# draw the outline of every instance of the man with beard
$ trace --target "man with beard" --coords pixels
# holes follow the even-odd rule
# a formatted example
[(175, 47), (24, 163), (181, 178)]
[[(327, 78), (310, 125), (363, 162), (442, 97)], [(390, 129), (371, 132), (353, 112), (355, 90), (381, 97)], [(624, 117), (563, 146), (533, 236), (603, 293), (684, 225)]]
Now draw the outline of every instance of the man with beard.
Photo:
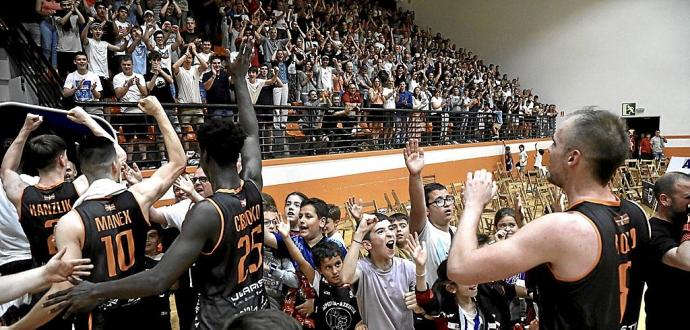
[(608, 111), (582, 110), (567, 117), (557, 128), (550, 151), (549, 181), (564, 189), (570, 203), (568, 211), (548, 214), (527, 224), (509, 239), (478, 249), (476, 231), (483, 209), (491, 200), (497, 188), (489, 172), (484, 170), (468, 173), (464, 191), (464, 210), (448, 259), (448, 274), (450, 279), (461, 284), (483, 283), (504, 278), (532, 268), (537, 288), (540, 317), (540, 325), (547, 329), (633, 329), (637, 327), (643, 286), (641, 258), (650, 238), (649, 228), (644, 211), (633, 202), (618, 199), (611, 191), (608, 184), (617, 168), (622, 164), (626, 156), (627, 135), (624, 122)]
[(678, 303), (673, 297), (682, 299), (690, 294), (690, 289), (683, 284), (690, 280), (690, 243), (686, 242), (681, 244), (684, 226), (688, 220), (688, 207), (690, 207), (690, 176), (683, 173), (671, 172), (665, 174), (656, 181), (654, 189), (655, 198), (658, 202), (657, 211), (649, 221), (651, 229), (651, 239), (649, 248), (645, 253), (645, 278), (648, 287), (645, 296), (646, 328), (651, 330), (658, 329), (671, 329), (687, 322), (684, 305)]

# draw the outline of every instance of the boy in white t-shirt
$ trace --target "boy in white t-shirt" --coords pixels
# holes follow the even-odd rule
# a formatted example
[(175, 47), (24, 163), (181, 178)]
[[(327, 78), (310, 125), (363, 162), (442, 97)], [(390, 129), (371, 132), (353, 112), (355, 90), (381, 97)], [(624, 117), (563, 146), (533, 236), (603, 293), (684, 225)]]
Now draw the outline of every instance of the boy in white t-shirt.
[[(89, 64), (89, 70), (94, 73), (100, 78), (102, 87), (105, 95), (102, 97), (107, 97), (112, 95), (112, 86), (109, 79), (110, 75), (108, 69), (108, 50), (116, 52), (126, 50), (126, 42), (118, 47), (102, 40), (103, 30), (100, 23), (94, 23), (94, 19), (90, 16), (89, 20), (81, 33), (81, 39), (85, 49)], [(92, 31), (93, 38), (88, 38), (88, 31)]]
[[(74, 97), (74, 100), (79, 102), (90, 101), (98, 101), (101, 96), (101, 92), (103, 89), (100, 82), (100, 78), (94, 73), (88, 70), (88, 60), (87, 55), (83, 52), (77, 52), (75, 55), (74, 60), (77, 70), (68, 74), (64, 84), (62, 94), (64, 98)], [(101, 107), (83, 107), (90, 114), (102, 115), (103, 112)]]
[(409, 234), (417, 233), (421, 242), (426, 242), (429, 256), (426, 265), (427, 269), (425, 276), (428, 283), (434, 283), (437, 278), (436, 270), (442, 261), (446, 260), (451, 246), (452, 237), (455, 230), (449, 225), (454, 216), (455, 210), (455, 199), (444, 186), (438, 183), (430, 183), (423, 186), (421, 174), (424, 166), (424, 151), (420, 148), (416, 139), (411, 139), (404, 150), (405, 161), (409, 174), (409, 190), (411, 205), (409, 220)]

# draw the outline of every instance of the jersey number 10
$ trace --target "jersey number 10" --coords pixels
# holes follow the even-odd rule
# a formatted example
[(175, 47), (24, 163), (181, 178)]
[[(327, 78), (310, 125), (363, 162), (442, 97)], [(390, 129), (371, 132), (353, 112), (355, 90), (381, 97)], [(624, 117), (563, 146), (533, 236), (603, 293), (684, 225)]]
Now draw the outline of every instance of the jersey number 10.
[[(130, 269), (135, 264), (134, 238), (131, 228), (115, 235), (114, 240), (112, 235), (100, 238), (104, 244), (106, 253), (108, 272), (108, 277), (113, 277), (117, 275), (116, 266), (120, 272), (124, 272)], [(122, 240), (127, 239), (128, 256), (126, 259)], [(117, 258), (115, 255), (115, 250), (117, 250)]]

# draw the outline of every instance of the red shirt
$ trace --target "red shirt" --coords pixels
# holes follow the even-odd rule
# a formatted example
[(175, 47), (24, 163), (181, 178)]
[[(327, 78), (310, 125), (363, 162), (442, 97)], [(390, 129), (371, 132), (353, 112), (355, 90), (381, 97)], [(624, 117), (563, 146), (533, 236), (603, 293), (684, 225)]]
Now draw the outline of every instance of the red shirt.
[(651, 154), (652, 152), (651, 140), (650, 139), (645, 137), (646, 138), (641, 139), (640, 144), (640, 152), (644, 154)]

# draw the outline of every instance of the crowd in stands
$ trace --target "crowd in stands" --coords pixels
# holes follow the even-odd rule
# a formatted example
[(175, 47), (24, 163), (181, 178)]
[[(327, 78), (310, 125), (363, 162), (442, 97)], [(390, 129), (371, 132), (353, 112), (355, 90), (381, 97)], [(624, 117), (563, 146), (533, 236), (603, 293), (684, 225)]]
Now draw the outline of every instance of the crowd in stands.
[[(183, 0), (124, 0), (116, 1), (62, 0), (58, 11), (37, 24), (28, 26), (39, 36), (44, 55), (65, 79), (63, 95), (67, 101), (111, 101), (134, 102), (147, 95), (154, 95), (164, 103), (184, 103), (188, 105), (166, 108), (178, 131), (190, 131), (208, 115), (231, 116), (235, 107), (212, 105), (236, 103), (231, 81), (224, 66), (237, 54), (239, 43), (246, 38), (253, 38), (252, 70), (248, 77), (253, 102), (259, 105), (282, 106), (287, 108), (267, 108), (259, 112), (264, 144), (268, 145), (265, 156), (288, 154), (289, 122), (297, 122), (307, 142), (324, 143), (335, 150), (347, 150), (362, 137), (368, 137), (371, 149), (401, 147), (408, 138), (423, 138), (427, 143), (442, 144), (484, 141), (501, 137), (542, 137), (555, 127), (556, 105), (543, 103), (533, 91), (501, 71), (500, 65), (488, 64), (477, 55), (414, 23), (414, 13), (397, 9), (392, 1), (361, 2), (348, 0), (284, 1), (237, 0), (204, 2)], [(131, 115), (126, 118), (111, 117), (112, 124), (122, 126), (126, 136), (142, 135), (150, 121), (143, 116)], [(141, 114), (137, 107), (122, 107), (119, 112), (129, 114)], [(89, 113), (103, 115), (104, 107), (86, 107)], [(290, 111), (288, 105), (307, 106)], [(118, 111), (106, 106), (106, 115)], [(391, 109), (407, 109), (415, 112), (395, 111)]]

